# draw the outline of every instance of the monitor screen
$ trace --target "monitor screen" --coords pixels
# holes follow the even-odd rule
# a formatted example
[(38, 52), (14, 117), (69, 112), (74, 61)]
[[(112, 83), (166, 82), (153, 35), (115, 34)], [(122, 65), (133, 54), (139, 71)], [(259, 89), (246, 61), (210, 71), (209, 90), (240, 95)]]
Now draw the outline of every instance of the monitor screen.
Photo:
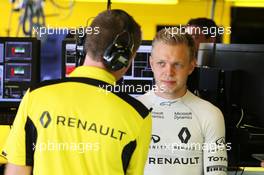
[(68, 38), (62, 41), (62, 77), (68, 77), (71, 72), (75, 69), (76, 65), (77, 58), (76, 57), (76, 40), (73, 38)]
[[(153, 83), (153, 76), (149, 63), (149, 57), (151, 52), (152, 44), (151, 46), (151, 41), (142, 41), (142, 42), (137, 52), (137, 54), (135, 58), (132, 62), (131, 66), (123, 77), (118, 83), (119, 85), (126, 86), (121, 90), (125, 90), (128, 93), (133, 96), (137, 96), (141, 94), (143, 94), (152, 87)], [(76, 43), (75, 39), (65, 39), (62, 43), (62, 64), (64, 77), (66, 77), (75, 69), (76, 65)]]
[(57, 32), (51, 32), (55, 29), (51, 28), (48, 29), (52, 31), (50, 32), (48, 32), (40, 37), (39, 38), (41, 41), (41, 60), (40, 58), (41, 64), (41, 81), (55, 79), (59, 79), (65, 76), (62, 73), (62, 66), (61, 62), (62, 56), (62, 42), (66, 37), (68, 32), (64, 29), (56, 30)]
[(198, 63), (201, 66), (206, 66), (219, 68), (227, 73), (231, 71), (239, 71), (239, 78), (234, 79), (239, 87), (233, 90), (233, 91), (230, 95), (239, 93), (236, 97), (240, 104), (239, 104), (243, 110), (247, 123), (252, 125), (264, 127), (264, 119), (263, 115), (264, 111), (264, 77), (263, 79), (264, 71), (263, 67), (264, 65), (264, 45), (248, 44), (201, 44), (198, 54)]
[(151, 53), (152, 45), (151, 41), (149, 41), (143, 40), (138, 50), (135, 58), (132, 62), (131, 66), (128, 72), (126, 73), (121, 82), (123, 85), (127, 85), (127, 87), (134, 87), (129, 89), (125, 88), (126, 92), (135, 97), (141, 95), (145, 93), (151, 89), (154, 82), (153, 74), (151, 68), (149, 64), (149, 58)]
[(144, 77), (148, 78), (149, 77), (153, 77), (151, 69), (149, 63), (149, 57), (151, 53), (151, 47), (152, 49), (151, 41), (142, 41), (142, 42), (138, 50), (135, 58), (132, 62), (130, 71), (127, 72), (125, 76), (125, 78), (134, 77)]
[(13, 38), (5, 37), (0, 39), (0, 107), (18, 107), (19, 104), (22, 98), (29, 86), (34, 84), (38, 82), (40, 77), (39, 68), (39, 63), (40, 43), (37, 39), (33, 38)]
[(19, 60), (23, 61), (27, 60), (31, 60), (32, 56), (32, 43), (30, 42), (12, 42), (8, 41), (6, 42), (5, 53), (5, 59), (6, 61), (10, 60), (12, 61)]

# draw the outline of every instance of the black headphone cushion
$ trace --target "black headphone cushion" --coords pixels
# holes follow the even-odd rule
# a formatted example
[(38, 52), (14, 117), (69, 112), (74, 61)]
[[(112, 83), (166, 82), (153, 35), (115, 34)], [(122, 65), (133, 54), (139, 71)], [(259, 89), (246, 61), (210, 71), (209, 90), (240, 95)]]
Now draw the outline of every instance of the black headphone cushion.
[(114, 43), (116, 44), (112, 44), (105, 50), (103, 58), (104, 63), (109, 70), (115, 71), (128, 66), (130, 55), (131, 57), (131, 50), (126, 47), (122, 47), (124, 46)]

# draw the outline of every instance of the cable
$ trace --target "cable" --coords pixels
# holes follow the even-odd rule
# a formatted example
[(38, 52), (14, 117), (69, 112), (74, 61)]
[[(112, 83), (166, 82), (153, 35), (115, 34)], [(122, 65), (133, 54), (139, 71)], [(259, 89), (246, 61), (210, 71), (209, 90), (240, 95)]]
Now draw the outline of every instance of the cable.
[(214, 20), (215, 10), (216, 4), (216, 0), (212, 0), (211, 13), (211, 19)]
[[(235, 175), (237, 175), (237, 173), (239, 169), (239, 165), (241, 161), (240, 160), (240, 155), (238, 155), (238, 156), (235, 163), (236, 168), (236, 172)], [(237, 149), (239, 150), (236, 152), (240, 153), (241, 152), (240, 145), (239, 143)]]
[[(31, 28), (33, 25), (33, 2), (27, 1), (24, 12), (24, 16), (23, 14), (21, 21), (22, 19), (22, 27), (23, 33), (26, 35), (30, 35), (31, 37), (32, 33), (32, 28)], [(27, 31), (26, 27), (27, 19), (29, 22), (29, 27)]]
[(89, 22), (96, 17), (91, 17), (87, 19), (86, 23), (86, 27), (88, 27), (89, 26)]
[(220, 24), (224, 25), (223, 24), (223, 18), (225, 11), (225, 5), (226, 1), (223, 1), (222, 4), (221, 15), (220, 20)]
[[(68, 14), (63, 17), (60, 17), (61, 20), (64, 20), (68, 18), (72, 15), (73, 11), (73, 7), (72, 7), (68, 9), (70, 11), (67, 13)], [(66, 9), (61, 9), (64, 10)]]
[(243, 175), (245, 168), (244, 166), (242, 169), (242, 171), (240, 175)]
[(69, 12), (64, 16), (59, 18), (62, 20), (64, 20), (68, 18), (72, 15), (73, 11), (73, 7), (75, 6), (75, 2), (77, 2), (75, 0), (71, 0), (69, 5), (67, 6), (62, 6), (57, 3), (53, 0), (50, 0), (52, 5), (56, 8), (62, 10), (69, 10)]
[(11, 30), (12, 19), (14, 8), (14, 2), (16, 1), (12, 1), (11, 5), (10, 16), (9, 14), (8, 24), (7, 35), (9, 38)]
[(239, 128), (240, 124), (244, 117), (244, 111), (242, 107), (241, 109), (241, 115), (240, 119), (236, 125), (236, 128)]
[(57, 3), (53, 0), (50, 0), (51, 3), (56, 7), (60, 9), (68, 9), (66, 10), (73, 8), (73, 7), (75, 4), (75, 0), (71, 0), (69, 5), (67, 6), (62, 6)]
[(253, 125), (244, 124), (243, 127), (255, 129), (264, 130), (264, 128), (262, 127), (253, 126)]
[(108, 0), (107, 5), (107, 10), (111, 10), (111, 4), (112, 4), (111, 0)]
[[(32, 36), (32, 31), (33, 27), (36, 27), (45, 26), (45, 17), (44, 12), (42, 6), (42, 0), (35, 0), (37, 1), (29, 0), (25, 0), (22, 5), (20, 9), (24, 9), (20, 17), (20, 19), (17, 31), (17, 36), (18, 36), (20, 29), (21, 25), (22, 27), (23, 33), (28, 36)], [(35, 21), (37, 22), (32, 22)]]
[(237, 166), (236, 170), (235, 175), (237, 175), (237, 174), (239, 167)]

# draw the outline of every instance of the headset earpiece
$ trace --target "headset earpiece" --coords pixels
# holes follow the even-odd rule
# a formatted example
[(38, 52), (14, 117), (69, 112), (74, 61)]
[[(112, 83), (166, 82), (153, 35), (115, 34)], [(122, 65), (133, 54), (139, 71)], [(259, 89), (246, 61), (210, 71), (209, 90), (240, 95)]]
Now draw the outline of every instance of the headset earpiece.
[[(112, 44), (108, 46), (104, 53), (103, 57), (103, 61), (105, 65), (107, 68), (108, 69), (112, 71), (116, 71), (128, 66), (130, 57), (131, 57), (132, 51), (131, 47), (133, 48), (133, 43), (132, 44), (130, 42), (131, 38), (130, 34), (126, 31), (124, 31), (119, 34), (116, 37)], [(119, 43), (118, 42), (119, 37), (125, 33), (129, 34), (128, 35), (128, 42), (125, 47), (123, 44)]]
[(78, 28), (82, 30), (79, 31), (83, 31), (78, 33), (79, 29), (76, 33), (75, 40), (76, 38), (76, 50), (75, 48), (76, 52), (76, 67), (83, 65), (85, 58), (86, 53), (85, 52), (84, 46), (86, 35), (85, 30), (82, 28)]
[(109, 46), (108, 47), (104, 53), (103, 60), (106, 66), (109, 70), (116, 71), (122, 69), (123, 67), (127, 67), (129, 63), (129, 59), (131, 54), (129, 49), (128, 48), (116, 43), (114, 43)]

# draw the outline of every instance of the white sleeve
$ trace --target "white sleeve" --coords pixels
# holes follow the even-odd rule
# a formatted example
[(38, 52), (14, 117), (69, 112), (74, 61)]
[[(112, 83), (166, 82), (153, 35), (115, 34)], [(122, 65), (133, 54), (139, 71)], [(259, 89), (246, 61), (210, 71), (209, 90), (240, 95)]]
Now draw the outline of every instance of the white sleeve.
[(204, 161), (204, 175), (227, 175), (227, 153), (226, 151), (229, 146), (225, 141), (225, 125), (223, 116), (221, 112), (218, 108), (214, 108), (211, 114), (211, 116), (208, 116), (208, 120), (206, 120), (205, 128), (204, 143), (203, 159)]

